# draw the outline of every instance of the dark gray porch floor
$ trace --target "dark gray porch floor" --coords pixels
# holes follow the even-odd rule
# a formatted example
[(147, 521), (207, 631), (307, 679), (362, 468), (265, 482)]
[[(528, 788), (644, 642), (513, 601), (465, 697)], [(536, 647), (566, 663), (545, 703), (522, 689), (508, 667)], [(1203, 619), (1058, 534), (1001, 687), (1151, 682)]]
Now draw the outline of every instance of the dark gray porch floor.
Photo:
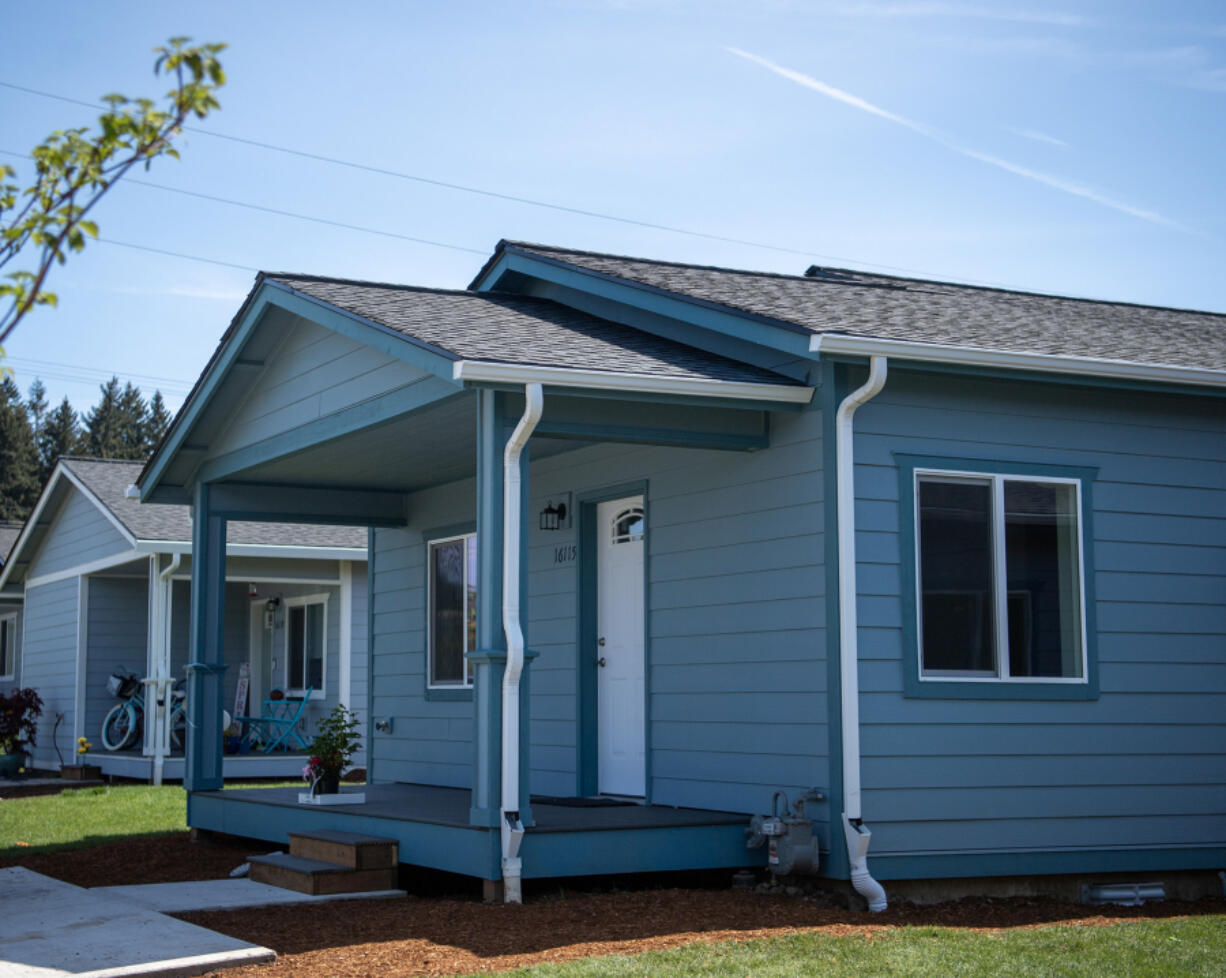
[[(526, 831), (531, 834), (732, 825), (746, 825), (749, 817), (742, 814), (635, 804), (607, 807), (574, 807), (541, 802), (534, 799), (532, 805), (533, 825)], [(326, 808), (328, 812), (469, 829), (470, 790), (414, 784), (394, 783), (367, 785), (363, 788), (347, 788), (366, 792), (365, 804)], [(297, 796), (305, 787), (253, 789), (218, 792), (198, 792), (198, 796), (222, 798), (227, 802), (241, 802), (302, 810)]]

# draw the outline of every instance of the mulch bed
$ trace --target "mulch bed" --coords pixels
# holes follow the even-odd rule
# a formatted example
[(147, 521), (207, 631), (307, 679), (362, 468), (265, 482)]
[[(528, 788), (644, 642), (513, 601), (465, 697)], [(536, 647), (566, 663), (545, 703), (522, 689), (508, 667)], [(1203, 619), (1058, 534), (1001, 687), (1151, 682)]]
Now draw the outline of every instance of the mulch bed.
[[(1216, 898), (1189, 903), (1165, 902), (1134, 908), (1094, 908), (1043, 899), (974, 899), (929, 906), (896, 905), (880, 915), (847, 910), (818, 897), (805, 899), (726, 889), (577, 890), (569, 884), (526, 882), (526, 903), (521, 906), (485, 906), (455, 878), (423, 876), (407, 899), (181, 914), (183, 919), (278, 951), (276, 963), (218, 972), (219, 978), (335, 978), (437, 976), (504, 970), (597, 955), (638, 953), (700, 942), (758, 939), (815, 930), (834, 936), (870, 935), (901, 926), (933, 926), (988, 930), (1051, 925), (1101, 926), (1131, 919), (1226, 913), (1226, 899)], [(218, 837), (194, 843), (183, 833), (114, 842), (85, 849), (5, 860), (0, 865), (19, 865), (82, 886), (223, 878), (249, 854), (274, 848), (265, 844)], [(446, 896), (428, 895), (439, 886)]]

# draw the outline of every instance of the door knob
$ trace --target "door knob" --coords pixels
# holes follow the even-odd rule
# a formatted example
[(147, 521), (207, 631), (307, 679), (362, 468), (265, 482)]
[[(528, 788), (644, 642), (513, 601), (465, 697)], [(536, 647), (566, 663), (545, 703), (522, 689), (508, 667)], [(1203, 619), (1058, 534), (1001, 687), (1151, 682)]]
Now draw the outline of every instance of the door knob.
[(606, 643), (606, 639), (603, 636), (598, 639), (598, 646), (604, 647)]
[(602, 656), (597, 659), (597, 665), (602, 668), (606, 666), (606, 658)]

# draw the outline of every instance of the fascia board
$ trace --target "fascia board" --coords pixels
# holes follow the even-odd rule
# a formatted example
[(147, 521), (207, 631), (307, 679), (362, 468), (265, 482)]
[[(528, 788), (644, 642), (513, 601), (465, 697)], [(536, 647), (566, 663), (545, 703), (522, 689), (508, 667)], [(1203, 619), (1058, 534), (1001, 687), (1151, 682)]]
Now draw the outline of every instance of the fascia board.
[(1158, 364), (1147, 364), (1103, 358), (1079, 357), (1009, 351), (996, 349), (954, 346), (832, 334), (821, 334), (813, 337), (810, 346), (811, 352), (820, 355), (886, 356), (892, 359), (930, 362), (982, 368), (1046, 373), (1114, 380), (1223, 388), (1226, 384), (1226, 371)]
[(622, 373), (497, 363), (484, 361), (462, 360), (454, 363), (454, 379), (465, 382), (517, 384), (538, 383), (551, 387), (583, 388), (631, 393), (658, 394), (794, 404), (808, 404), (812, 398), (813, 388), (801, 385), (777, 385), (727, 381), (712, 379), (664, 377), (653, 375)]
[(511, 250), (507, 250), (470, 286), (478, 291), (490, 292), (490, 284), (505, 272), (511, 271), (569, 287), (697, 326), (797, 355), (803, 355), (812, 330), (802, 325), (753, 313), (585, 268), (557, 259)]

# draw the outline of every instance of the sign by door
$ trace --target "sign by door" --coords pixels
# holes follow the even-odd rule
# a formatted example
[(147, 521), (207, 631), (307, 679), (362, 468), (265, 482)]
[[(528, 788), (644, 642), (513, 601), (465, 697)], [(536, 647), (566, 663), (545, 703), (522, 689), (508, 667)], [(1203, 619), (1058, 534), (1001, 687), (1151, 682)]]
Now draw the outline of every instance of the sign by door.
[(233, 716), (248, 716), (246, 707), (250, 680), (250, 662), (242, 662), (239, 668), (239, 676), (236, 687)]

